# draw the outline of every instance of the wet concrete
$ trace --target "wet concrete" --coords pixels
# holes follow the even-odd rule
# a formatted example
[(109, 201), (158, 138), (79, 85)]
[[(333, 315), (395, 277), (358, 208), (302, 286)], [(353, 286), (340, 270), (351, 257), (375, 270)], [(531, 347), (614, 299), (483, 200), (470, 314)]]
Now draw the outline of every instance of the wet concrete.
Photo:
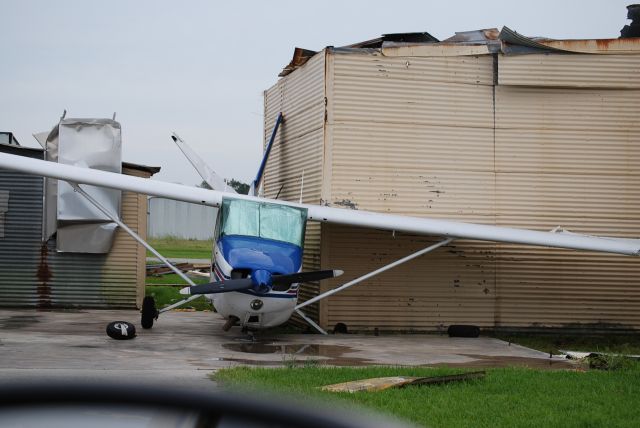
[(4, 317), (0, 318), (0, 330), (12, 330), (25, 328), (40, 321), (36, 315), (14, 315), (12, 316)]
[[(76, 378), (95, 380), (120, 378), (142, 382), (160, 382), (214, 389), (216, 385), (208, 379), (208, 374), (218, 369), (237, 365), (278, 366), (301, 364), (348, 366), (377, 365), (485, 367), (516, 365), (540, 368), (561, 369), (573, 367), (571, 363), (560, 359), (550, 359), (547, 354), (491, 338), (452, 338), (436, 335), (395, 335), (391, 336), (282, 334), (277, 336), (268, 332), (251, 338), (235, 328), (228, 332), (222, 331), (223, 320), (212, 312), (171, 312), (163, 314), (151, 330), (143, 330), (139, 324), (139, 313), (135, 311), (114, 311), (94, 310), (72, 311), (0, 310), (0, 380)], [(139, 335), (130, 341), (115, 341), (105, 334), (106, 324), (116, 320), (125, 320), (135, 323)]]

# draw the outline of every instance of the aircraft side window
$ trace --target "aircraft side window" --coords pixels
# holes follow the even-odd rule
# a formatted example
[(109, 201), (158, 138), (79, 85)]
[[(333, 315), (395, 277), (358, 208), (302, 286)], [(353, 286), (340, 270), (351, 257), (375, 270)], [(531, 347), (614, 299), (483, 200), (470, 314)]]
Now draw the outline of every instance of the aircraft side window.
[(6, 212), (8, 211), (9, 191), (7, 190), (0, 190), (0, 239), (5, 238), (5, 228)]

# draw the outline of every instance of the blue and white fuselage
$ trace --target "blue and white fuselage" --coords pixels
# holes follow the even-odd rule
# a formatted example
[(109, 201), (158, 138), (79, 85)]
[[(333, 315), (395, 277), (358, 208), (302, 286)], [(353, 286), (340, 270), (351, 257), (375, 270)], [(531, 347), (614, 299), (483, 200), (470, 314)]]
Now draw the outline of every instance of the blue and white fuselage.
[(212, 258), (211, 281), (226, 281), (230, 279), (249, 278), (260, 280), (264, 278), (262, 287), (217, 294), (207, 294), (206, 297), (212, 301), (218, 313), (226, 319), (233, 319), (244, 328), (259, 329), (274, 327), (285, 322), (291, 317), (297, 301), (299, 284), (295, 283), (283, 286), (273, 285), (264, 286), (270, 279), (270, 275), (286, 275), (300, 272), (302, 264), (304, 233), (306, 222), (306, 210), (288, 207), (284, 209), (270, 204), (243, 201), (226, 197), (219, 212)]

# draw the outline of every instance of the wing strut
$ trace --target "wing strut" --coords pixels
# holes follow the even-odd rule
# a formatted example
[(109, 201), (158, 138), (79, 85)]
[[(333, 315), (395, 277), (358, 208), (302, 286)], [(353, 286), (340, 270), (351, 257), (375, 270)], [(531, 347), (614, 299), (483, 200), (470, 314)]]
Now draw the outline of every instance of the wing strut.
[[(138, 242), (142, 245), (191, 286), (195, 286), (196, 284), (180, 270), (173, 265), (169, 260), (164, 257), (135, 232), (131, 229), (117, 217), (86, 192), (76, 183), (68, 181), (68, 182), (74, 189), (74, 190), (83, 196), (102, 213), (108, 217)], [(188, 298), (173, 304), (158, 311), (160, 313), (162, 313), (187, 303), (201, 296), (202, 295), (193, 295)]]
[(304, 315), (300, 309), (339, 292), (379, 274), (432, 251), (440, 247), (447, 245), (452, 242), (455, 238), (447, 238), (437, 243), (418, 251), (398, 260), (350, 281), (343, 285), (319, 295), (313, 298), (299, 304), (295, 307), (295, 311), (312, 326), (321, 333), (326, 335), (327, 333), (314, 322)]

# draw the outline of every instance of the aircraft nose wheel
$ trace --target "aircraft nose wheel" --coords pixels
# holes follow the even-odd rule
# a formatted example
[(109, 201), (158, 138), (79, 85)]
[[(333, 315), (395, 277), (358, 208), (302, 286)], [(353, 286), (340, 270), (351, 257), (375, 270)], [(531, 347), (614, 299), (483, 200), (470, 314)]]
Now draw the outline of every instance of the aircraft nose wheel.
[(145, 329), (150, 329), (153, 327), (154, 321), (158, 319), (159, 313), (156, 307), (154, 297), (148, 296), (143, 299), (141, 315), (141, 326)]

